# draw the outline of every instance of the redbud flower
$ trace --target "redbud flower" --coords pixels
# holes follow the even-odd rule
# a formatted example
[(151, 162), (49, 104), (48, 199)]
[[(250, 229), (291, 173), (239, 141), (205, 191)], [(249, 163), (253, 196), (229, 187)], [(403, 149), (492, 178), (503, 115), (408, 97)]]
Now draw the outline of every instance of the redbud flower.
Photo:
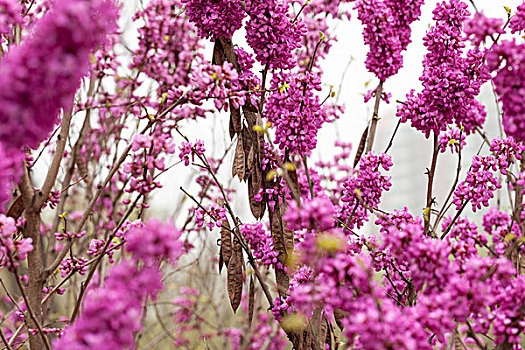
[(0, 267), (5, 266), (10, 270), (18, 265), (17, 261), (21, 261), (26, 259), (27, 253), (33, 250), (32, 242), (32, 238), (24, 238), (18, 239), (15, 235), (17, 232), (17, 227), (13, 218), (7, 217), (3, 214), (0, 214)]
[(378, 205), (383, 191), (388, 191), (391, 186), (390, 177), (382, 174), (380, 168), (388, 171), (393, 164), (389, 155), (383, 154), (375, 154), (371, 152), (362, 157), (360, 162), (359, 173), (356, 175), (347, 179), (344, 185), (343, 196), (340, 200), (343, 202), (341, 220), (349, 229), (353, 229), (355, 226), (360, 227), (368, 220), (368, 213)]
[(370, 48), (367, 55), (366, 64), (367, 69), (378, 77), (381, 81), (385, 81), (389, 77), (395, 75), (403, 65), (403, 58), (401, 52), (405, 50), (410, 42), (410, 34), (411, 36), (410, 24), (414, 21), (418, 19), (421, 13), (420, 8), (423, 3), (422, 0), (401, 1), (397, 0), (360, 0), (356, 2), (355, 7), (358, 11), (358, 17), (364, 26), (363, 34), (365, 42)]
[(65, 259), (64, 259), (59, 266), (59, 269), (61, 273), (61, 277), (66, 277), (69, 273), (74, 272), (79, 272), (80, 275), (84, 275), (87, 272), (88, 266), (85, 265), (87, 261), (87, 259), (81, 257), (79, 258), (70, 257)]
[(464, 31), (467, 39), (471, 41), (474, 46), (478, 46), (486, 41), (489, 36), (494, 40), (496, 39), (496, 35), (502, 34), (506, 31), (503, 30), (503, 20), (498, 18), (488, 18), (481, 12), (474, 13), (474, 17), (469, 20), (465, 23)]
[(450, 149), (452, 153), (458, 153), (460, 149), (462, 149), (466, 144), (466, 136), (464, 132), (461, 132), (461, 130), (456, 128), (452, 128), (446, 132), (439, 135), (438, 145), (440, 152), (446, 152), (447, 148), (451, 148)]
[(509, 136), (513, 136), (516, 140), (521, 140), (525, 139), (525, 100), (522, 98), (525, 93), (525, 57), (524, 53), (525, 47), (525, 43), (518, 43), (514, 40), (510, 41), (505, 40), (496, 45), (487, 54), (487, 64), (492, 71), (496, 71), (496, 75), (493, 80), (496, 88), (498, 99), (502, 104), (503, 116), (502, 120), (505, 133)]
[(250, 47), (254, 50), (257, 60), (264, 66), (268, 65), (269, 69), (289, 69), (293, 67), (294, 63), (292, 54), (295, 49), (301, 47), (301, 37), (305, 32), (305, 28), (301, 18), (293, 23), (288, 14), (289, 3), (284, 0), (248, 0), (246, 10), (250, 17), (246, 25), (246, 39)]
[(510, 21), (509, 26), (511, 29), (512, 33), (520, 32), (524, 30), (525, 30), (525, 2), (523, 2), (517, 9)]
[(289, 152), (300, 155), (308, 155), (316, 146), (317, 140), (316, 136), (323, 123), (328, 120), (329, 116), (328, 110), (321, 106), (321, 102), (319, 96), (314, 92), (321, 91), (321, 81), (319, 75), (308, 73), (292, 74), (282, 73), (281, 75), (277, 75), (272, 79), (271, 88), (275, 89), (269, 97), (265, 106), (267, 111), (266, 116), (269, 122), (273, 124), (275, 128), (275, 143), (279, 145), (279, 149), (287, 149)]
[(19, 1), (7, 0), (0, 0), (0, 35), (10, 35), (12, 32), (14, 24), (21, 24), (22, 20), (21, 13), (21, 7)]
[(214, 39), (220, 37), (231, 38), (234, 32), (242, 26), (242, 21), (246, 14), (243, 8), (243, 0), (220, 0), (216, 1), (200, 0), (181, 0), (186, 6), (186, 12), (191, 22), (193, 22), (198, 29), (200, 38), (210, 38)]
[(312, 228), (322, 231), (334, 227), (334, 221), (335, 212), (334, 207), (330, 199), (326, 197), (315, 197), (315, 198), (303, 201), (300, 208), (296, 201), (290, 201), (288, 207), (286, 214), (283, 216), (283, 220), (287, 223), (287, 228), (291, 230), (296, 230)]
[(15, 186), (15, 182), (22, 171), (22, 163), (24, 158), (24, 154), (18, 150), (4, 147), (1, 141), (0, 143), (0, 208), (3, 209), (4, 205), (11, 197), (12, 193), (11, 193)]
[(272, 237), (270, 233), (264, 230), (261, 223), (257, 223), (253, 224), (245, 224), (240, 226), (240, 231), (247, 242), (249, 244), (255, 258), (259, 260), (265, 265), (283, 269), (282, 264), (278, 260), (279, 253), (275, 250)]
[(420, 78), (424, 89), (417, 94), (413, 89), (407, 96), (407, 102), (400, 105), (397, 114), (404, 123), (410, 120), (412, 126), (424, 133), (427, 138), (432, 131), (437, 134), (446, 130), (448, 125), (454, 122), (460, 127), (464, 123), (465, 131), (468, 134), (474, 130), (475, 125), (469, 125), (474, 121), (482, 122), (485, 119), (468, 117), (468, 122), (463, 123), (464, 118), (472, 114), (474, 105), (479, 111), (480, 105), (475, 103), (475, 96), (479, 94), (481, 85), (487, 81), (490, 77), (485, 66), (483, 53), (476, 49), (470, 50), (464, 55), (463, 49), (465, 45), (460, 35), (463, 24), (469, 14), (466, 4), (460, 0), (451, 0), (438, 4), (433, 12), (436, 23), (427, 33), (424, 40), (428, 50), (423, 62), (424, 69), (423, 74)]
[(20, 148), (25, 145), (34, 148), (50, 133), (56, 121), (61, 108), (67, 108), (72, 105), (75, 92), (80, 84), (80, 80), (89, 68), (89, 54), (99, 45), (104, 43), (106, 35), (116, 28), (117, 10), (112, 0), (99, 1), (89, 0), (56, 0), (54, 6), (38, 23), (33, 34), (21, 46), (12, 48), (0, 65), (0, 85), (11, 87), (0, 91), (0, 138), (6, 147)]
[(126, 251), (133, 253), (133, 259), (141, 260), (147, 263), (157, 262), (164, 259), (174, 262), (178, 260), (184, 251), (183, 243), (180, 239), (181, 235), (180, 231), (170, 224), (166, 225), (156, 220), (150, 220), (142, 227), (135, 227), (130, 230), (126, 238), (127, 242), (126, 247)]
[(142, 307), (143, 301), (146, 296), (154, 297), (162, 289), (161, 274), (157, 268), (139, 268), (127, 261), (112, 268), (103, 287), (88, 291), (84, 303), (82, 313), (75, 323), (66, 328), (62, 337), (54, 341), (54, 348), (61, 350), (71, 349), (86, 350), (107, 348), (118, 349), (133, 348), (135, 344), (135, 333), (141, 329)]

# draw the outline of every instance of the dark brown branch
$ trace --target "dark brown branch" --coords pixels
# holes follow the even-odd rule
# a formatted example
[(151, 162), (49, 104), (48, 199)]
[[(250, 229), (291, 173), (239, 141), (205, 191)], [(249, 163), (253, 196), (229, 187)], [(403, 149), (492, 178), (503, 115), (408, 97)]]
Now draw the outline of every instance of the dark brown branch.
[(368, 137), (368, 140), (365, 152), (366, 153), (370, 152), (372, 150), (376, 132), (378, 120), (379, 120), (378, 114), (383, 88), (383, 80), (382, 82), (381, 80), (376, 89), (376, 95), (374, 108), (372, 120), (370, 126)]
[(424, 215), (424, 234), (428, 236), (430, 224), (431, 209), (433, 202), (432, 192), (437, 162), (437, 158), (439, 153), (438, 140), (438, 136), (435, 132), (434, 134), (433, 153), (430, 170), (428, 172), (428, 179), (427, 192), (426, 205)]

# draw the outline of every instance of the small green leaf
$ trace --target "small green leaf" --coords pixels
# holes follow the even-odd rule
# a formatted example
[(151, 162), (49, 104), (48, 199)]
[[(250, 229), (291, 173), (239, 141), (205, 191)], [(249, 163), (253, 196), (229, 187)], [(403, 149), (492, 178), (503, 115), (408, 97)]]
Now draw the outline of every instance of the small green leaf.
[(296, 169), (296, 167), (291, 162), (287, 162), (283, 164), (283, 168), (286, 170), (291, 171), (295, 171)]
[(307, 320), (305, 316), (301, 314), (295, 313), (296, 314), (292, 314), (286, 315), (282, 321), (281, 325), (283, 329), (286, 332), (300, 333), (301, 332), (307, 327)]
[(258, 125), (254, 125), (253, 128), (254, 131), (259, 132), (264, 132), (266, 131), (262, 126)]
[(510, 233), (505, 236), (504, 241), (505, 243), (509, 243), (511, 241), (515, 238), (515, 234), (514, 233)]
[(272, 171), (269, 171), (266, 177), (268, 181), (274, 180), (273, 179), (277, 174), (275, 170), (270, 170)]

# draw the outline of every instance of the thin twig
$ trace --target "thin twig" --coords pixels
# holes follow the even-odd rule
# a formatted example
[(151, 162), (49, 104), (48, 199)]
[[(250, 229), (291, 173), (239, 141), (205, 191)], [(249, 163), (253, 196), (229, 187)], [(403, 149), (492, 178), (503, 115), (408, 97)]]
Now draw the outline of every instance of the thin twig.
[(433, 201), (432, 192), (437, 162), (437, 158), (439, 153), (438, 140), (438, 135), (434, 132), (433, 154), (431, 163), (431, 167), (428, 173), (427, 195), (425, 211), (424, 216), (424, 234), (428, 235), (430, 223), (431, 209)]
[(378, 120), (379, 120), (378, 114), (383, 88), (383, 81), (380, 81), (375, 91), (376, 95), (374, 107), (373, 115), (368, 136), (367, 144), (366, 148), (365, 153), (369, 153), (372, 150), (376, 132)]
[(389, 142), (387, 146), (387, 147), (383, 153), (387, 154), (391, 147), (392, 147), (394, 138), (398, 130), (401, 123), (401, 119), (400, 117)]
[[(242, 247), (246, 253), (248, 257), (249, 262), (252, 267), (261, 286), (265, 295), (270, 306), (273, 307), (273, 299), (265, 282), (256, 264), (255, 260), (251, 251), (243, 238), (238, 230), (239, 229), (230, 229), (224, 225), (222, 225), (222, 228), (227, 229), (235, 235), (238, 239)], [(194, 197), (181, 187), (180, 186), (181, 191), (192, 200), (211, 217), (211, 215)], [(232, 217), (236, 224), (236, 226), (241, 224), (240, 220), (236, 216), (232, 216)], [(229, 214), (232, 215), (233, 211)]]
[(62, 119), (61, 126), (61, 130), (57, 141), (55, 153), (54, 155), (45, 180), (34, 204), (35, 208), (40, 208), (45, 202), (49, 197), (51, 190), (55, 183), (60, 167), (61, 162), (64, 156), (65, 145), (66, 145), (69, 134), (70, 127), (72, 115), (72, 106), (69, 110), (64, 112)]

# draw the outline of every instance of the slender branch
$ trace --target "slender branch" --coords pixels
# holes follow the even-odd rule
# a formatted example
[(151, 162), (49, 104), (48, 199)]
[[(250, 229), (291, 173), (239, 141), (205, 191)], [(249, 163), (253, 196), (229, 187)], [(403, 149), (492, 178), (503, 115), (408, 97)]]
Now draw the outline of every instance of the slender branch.
[(469, 337), (470, 337), (475, 341), (477, 346), (482, 350), (486, 350), (488, 348), (484, 345), (483, 345), (477, 337), (472, 326), (471, 325), (468, 320), (466, 322), (469, 329), (467, 333)]
[(438, 139), (438, 135), (434, 132), (433, 157), (432, 155), (431, 167), (428, 172), (428, 176), (427, 195), (426, 204), (424, 216), (424, 231), (425, 235), (429, 235), (428, 234), (430, 223), (431, 209), (433, 201), (432, 193), (433, 183), (435, 175), (438, 153), (439, 155)]
[(382, 82), (381, 80), (376, 89), (376, 95), (374, 108), (373, 115), (368, 136), (367, 146), (366, 149), (365, 153), (367, 153), (371, 151), (372, 150), (376, 132), (378, 120), (379, 120), (378, 114), (383, 88), (383, 80)]
[(392, 147), (394, 138), (397, 133), (398, 130), (401, 123), (401, 119), (400, 117), (389, 142), (387, 146), (387, 147), (383, 153), (387, 154), (391, 147)]
[(5, 336), (1, 328), (0, 329), (0, 337), (2, 341), (6, 347), (7, 350), (12, 350), (11, 346), (9, 345), (8, 341)]
[(456, 214), (452, 221), (449, 224), (444, 232), (440, 238), (440, 239), (444, 239), (448, 233), (449, 233), (453, 226), (456, 220), (457, 220), (464, 209), (469, 202), (469, 200), (468, 200), (464, 202), (460, 209)]
[(265, 66), (262, 72), (262, 83), (261, 87), (262, 91), (259, 106), (259, 111), (262, 115), (265, 99), (266, 87), (266, 83), (267, 75), (269, 68), (269, 61)]
[(434, 228), (438, 227), (437, 226), (448, 209), (447, 206), (448, 202), (453, 194), (457, 184), (458, 183), (461, 170), (462, 152), (462, 147), (463, 149), (461, 142), (463, 130), (463, 127), (460, 131), (459, 141), (458, 160), (455, 179), (452, 186), (442, 207), (440, 211), (437, 216), (436, 220), (434, 224)]
[[(114, 165), (102, 184), (99, 185), (96, 193), (89, 204), (78, 224), (77, 231), (81, 231), (90, 215), (98, 199), (102, 194), (105, 188), (127, 157), (132, 147), (132, 143), (130, 143), (123, 152), (118, 160)], [(59, 253), (58, 255), (50, 266), (44, 270), (43, 275), (45, 280), (59, 265), (76, 240), (70, 240), (66, 245)], [(148, 130), (159, 120), (171, 110), (176, 107), (177, 104), (183, 101), (183, 99), (181, 99), (169, 107), (156, 118), (150, 121), (147, 125), (139, 134), (143, 134)]]
[(66, 143), (69, 136), (70, 125), (72, 117), (72, 106), (69, 110), (64, 112), (61, 123), (61, 130), (58, 139), (55, 152), (45, 180), (40, 191), (38, 193), (38, 198), (34, 204), (35, 208), (40, 208), (47, 200), (52, 189), (55, 183), (58, 172), (59, 171), (61, 162), (64, 156), (64, 152)]
[(15, 331), (12, 335), (10, 339), (9, 340), (8, 345), (12, 345), (22, 330), (25, 324), (23, 322)]
[[(252, 267), (265, 295), (270, 306), (273, 307), (273, 299), (269, 290), (256, 264), (255, 260), (251, 251), (237, 228), (235, 229), (229, 229), (229, 231), (233, 233), (239, 240), (241, 246), (247, 254), (249, 262)], [(198, 205), (202, 209), (211, 217), (211, 215), (194, 197), (181, 187), (180, 186), (181, 191)], [(236, 217), (232, 215), (233, 213), (231, 210), (230, 214), (235, 222), (237, 226), (241, 224), (240, 220)], [(228, 229), (227, 227), (223, 225), (222, 228)]]
[(312, 200), (315, 196), (314, 189), (314, 185), (312, 180), (311, 179), (309, 171), (307, 164), (307, 157), (305, 154), (302, 158), (305, 171), (306, 174), (309, 187)]
[(125, 215), (121, 219), (118, 225), (114, 228), (112, 233), (106, 241), (104, 246), (96, 258), (95, 262), (91, 267), (88, 273), (86, 279), (82, 283), (81, 289), (75, 305), (74, 310), (70, 319), (70, 322), (73, 323), (79, 313), (81, 304), (86, 291), (89, 284), (99, 264), (102, 260), (106, 253), (110, 245), (117, 233), (120, 228), (127, 219), (135, 207), (142, 195), (141, 193), (129, 207)]
[(299, 16), (304, 9), (310, 2), (310, 0), (306, 0), (304, 4), (303, 4), (293, 20), (292, 23), (296, 23), (299, 17)]

